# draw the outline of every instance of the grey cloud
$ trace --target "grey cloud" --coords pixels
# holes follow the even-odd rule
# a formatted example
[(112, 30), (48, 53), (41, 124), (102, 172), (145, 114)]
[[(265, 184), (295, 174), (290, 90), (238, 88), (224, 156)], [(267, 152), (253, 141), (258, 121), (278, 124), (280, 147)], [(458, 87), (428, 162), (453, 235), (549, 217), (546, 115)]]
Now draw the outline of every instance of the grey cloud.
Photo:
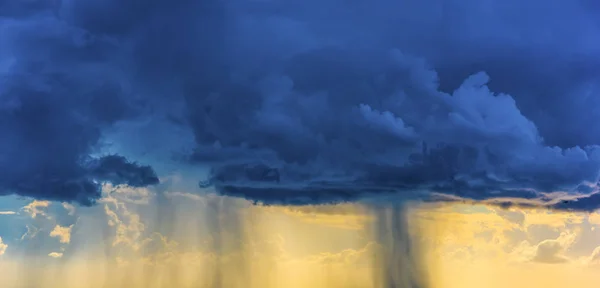
[(558, 241), (554, 240), (545, 240), (539, 244), (536, 248), (535, 255), (532, 260), (532, 261), (551, 264), (567, 262), (569, 260), (560, 254), (564, 248), (562, 246)]
[[(157, 182), (149, 167), (127, 166), (117, 172), (80, 171), (79, 156), (89, 155), (107, 126), (137, 116), (164, 118), (192, 129), (197, 145), (188, 162), (212, 165), (212, 174), (202, 187), (214, 186), (221, 194), (238, 196), (265, 203), (308, 204), (351, 201), (392, 193), (434, 200), (433, 192), (469, 200), (570, 209), (595, 210), (592, 193), (577, 189), (582, 183), (593, 187), (598, 180), (599, 156), (595, 128), (588, 125), (597, 119), (594, 99), (598, 42), (593, 40), (599, 27), (594, 12), (582, 1), (531, 1), (526, 3), (510, 1), (379, 1), (344, 3), (335, 0), (321, 1), (207, 1), (146, 1), (141, 9), (138, 1), (64, 1), (43, 16), (12, 16), (29, 25), (52, 24), (54, 35), (33, 29), (30, 36), (19, 36), (9, 42), (18, 47), (29, 47), (16, 58), (46, 65), (41, 66), (18, 64), (19, 71), (42, 67), (44, 79), (66, 74), (71, 77), (53, 83), (75, 84), (74, 92), (58, 96), (60, 86), (49, 86), (40, 80), (28, 86), (53, 95), (42, 99), (60, 99), (62, 106), (37, 100), (30, 103), (51, 108), (44, 131), (66, 131), (81, 143), (53, 156), (65, 163), (77, 163), (60, 179), (86, 179), (100, 176), (121, 183), (144, 185)], [(564, 204), (547, 193), (559, 191), (571, 192), (578, 200)], [(19, 108), (26, 97), (11, 97), (2, 111)], [(52, 49), (41, 50), (28, 43), (51, 43)], [(12, 124), (2, 128), (9, 135), (21, 132)], [(52, 167), (52, 161), (40, 160), (31, 167)], [(112, 75), (101, 85), (94, 85), (98, 75)], [(62, 147), (58, 137), (52, 137), (49, 146)], [(29, 176), (39, 168), (22, 168)], [(18, 146), (4, 143), (1, 152)], [(69, 64), (65, 66), (47, 64), (49, 60)], [(185, 106), (185, 113), (170, 109)], [(36, 143), (30, 138), (21, 142)]]
[[(314, 5), (304, 3), (241, 2), (237, 8), (222, 7), (228, 16), (213, 26), (232, 33), (217, 37), (206, 31), (195, 39), (211, 39), (204, 46), (194, 42), (178, 42), (168, 47), (191, 46), (214, 57), (211, 61), (195, 62), (192, 58), (177, 71), (183, 76), (184, 96), (190, 111), (188, 118), (199, 146), (194, 160), (209, 160), (198, 155), (238, 155), (214, 162), (213, 184), (223, 193), (268, 203), (323, 203), (354, 200), (371, 195), (403, 191), (431, 190), (477, 200), (502, 197), (537, 199), (549, 206), (551, 202), (542, 192), (571, 191), (581, 182), (597, 182), (598, 167), (597, 148), (592, 140), (565, 135), (584, 125), (594, 113), (579, 114), (577, 110), (592, 106), (584, 88), (597, 76), (591, 64), (595, 58), (590, 53), (597, 44), (586, 39), (596, 29), (589, 21), (591, 16), (576, 3), (546, 9), (536, 20), (529, 17), (542, 3), (524, 3), (519, 11), (509, 4), (464, 2), (393, 3), (389, 1), (352, 5), (343, 11), (332, 10), (337, 1), (322, 3), (323, 12), (315, 12)], [(282, 42), (302, 44), (292, 49)], [(553, 22), (557, 17), (565, 21), (559, 25)], [(565, 125), (557, 130), (556, 120)], [(191, 70), (198, 76), (189, 80)]]
[(0, 61), (3, 65), (0, 71), (0, 170), (0, 195), (15, 194), (41, 199), (75, 202), (90, 206), (100, 195), (100, 182), (108, 181), (139, 186), (155, 184), (158, 180), (149, 167), (139, 165), (117, 156), (103, 156), (98, 154), (103, 130), (118, 121), (134, 117), (143, 111), (144, 105), (127, 90), (127, 83), (121, 79), (115, 66), (118, 50), (113, 41), (69, 25), (57, 18), (55, 1), (2, 1), (0, 5), (9, 7), (0, 19)]

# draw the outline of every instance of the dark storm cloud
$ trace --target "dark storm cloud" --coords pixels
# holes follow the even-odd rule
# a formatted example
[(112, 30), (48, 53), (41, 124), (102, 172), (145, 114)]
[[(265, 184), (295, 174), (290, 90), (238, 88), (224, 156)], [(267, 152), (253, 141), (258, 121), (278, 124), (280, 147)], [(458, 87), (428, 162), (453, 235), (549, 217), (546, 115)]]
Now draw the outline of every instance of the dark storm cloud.
[[(266, 203), (308, 204), (353, 200), (387, 192), (434, 191), (472, 200), (501, 199), (524, 199), (527, 204), (564, 209), (595, 209), (587, 200), (560, 202), (547, 193), (558, 191), (583, 193), (576, 189), (581, 183), (596, 183), (600, 166), (597, 134), (589, 124), (600, 117), (594, 109), (598, 57), (592, 53), (599, 45), (590, 39), (598, 29), (593, 16), (581, 3), (565, 1), (516, 3), (469, 1), (387, 1), (344, 3), (344, 9), (337, 9), (342, 3), (326, 0), (318, 9), (313, 5), (293, 1), (285, 4), (268, 3), (250, 4), (255, 10), (235, 9), (239, 25), (233, 29), (246, 36), (228, 40), (246, 49), (232, 54), (239, 63), (231, 64), (229, 80), (203, 91), (197, 87), (191, 106), (195, 108), (190, 117), (200, 148), (194, 160), (215, 162), (212, 179), (200, 185), (214, 184), (221, 193), (244, 197)], [(214, 160), (220, 154), (237, 156)]]
[[(87, 155), (101, 135), (102, 127), (149, 110), (192, 129), (198, 146), (189, 161), (212, 165), (212, 175), (201, 186), (213, 186), (222, 194), (238, 196), (265, 203), (306, 204), (351, 201), (377, 194), (396, 193), (421, 197), (432, 191), (469, 200), (518, 199), (549, 206), (558, 201), (549, 192), (564, 191), (577, 195), (591, 195), (576, 188), (584, 184), (594, 191), (600, 169), (599, 130), (591, 124), (599, 119), (595, 82), (599, 77), (597, 67), (597, 12), (581, 1), (390, 1), (257, 1), (245, 0), (221, 1), (64, 1), (41, 15), (12, 8), (23, 24), (48, 26), (56, 29), (35, 29), (8, 42), (21, 49), (9, 49), (19, 60), (9, 75), (14, 78), (16, 71), (48, 79), (67, 74), (49, 86), (40, 80), (26, 86), (52, 95), (32, 102), (48, 108), (48, 121), (36, 131), (62, 131), (63, 137), (36, 136), (65, 151), (44, 159), (30, 156), (40, 147), (10, 155), (26, 155), (37, 162), (21, 161), (30, 165), (6, 179), (14, 179), (55, 163), (74, 163), (69, 173), (59, 179), (79, 179), (80, 155)], [(4, 111), (23, 105), (25, 97), (12, 96), (3, 102)], [(596, 205), (581, 204), (591, 198), (578, 198), (578, 205), (554, 206), (563, 209), (593, 209)], [(12, 123), (0, 132), (32, 137)], [(186, 107), (185, 113), (166, 111), (176, 104)], [(104, 72), (109, 76), (101, 87), (93, 85)], [(96, 88), (112, 96), (93, 99)], [(130, 86), (135, 87), (144, 101), (133, 97)], [(34, 146), (43, 142), (26, 139), (19, 142)], [(134, 179), (148, 179), (143, 168)], [(1, 150), (5, 152), (18, 145), (16, 141)], [(71, 135), (68, 147), (62, 144), (67, 135)], [(71, 93), (60, 93), (61, 86)]]
[(119, 70), (115, 68), (119, 49), (113, 41), (72, 26), (57, 18), (59, 6), (57, 1), (0, 1), (0, 78), (0, 194), (14, 194), (41, 199), (64, 201), (75, 201), (83, 205), (91, 205), (100, 195), (100, 184), (105, 181), (136, 186), (156, 184), (158, 179), (150, 167), (139, 165), (117, 155), (93, 156), (101, 148), (98, 144), (102, 136), (102, 130), (120, 120), (129, 119), (141, 113), (144, 108), (143, 101), (132, 96), (125, 82), (120, 79)]

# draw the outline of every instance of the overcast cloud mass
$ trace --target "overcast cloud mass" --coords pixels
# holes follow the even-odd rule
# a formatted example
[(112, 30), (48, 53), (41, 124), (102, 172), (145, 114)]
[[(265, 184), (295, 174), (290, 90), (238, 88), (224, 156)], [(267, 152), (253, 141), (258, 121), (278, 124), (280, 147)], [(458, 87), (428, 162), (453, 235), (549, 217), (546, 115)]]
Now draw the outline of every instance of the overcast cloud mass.
[[(219, 193), (268, 204), (312, 204), (351, 201), (394, 193), (411, 198), (446, 201), (463, 200), (583, 210), (598, 209), (597, 185), (600, 167), (600, 130), (595, 123), (600, 120), (598, 90), (599, 6), (592, 1), (478, 1), (474, 0), (366, 1), (182, 0), (178, 1), (92, 0), (0, 1), (0, 194), (11, 194), (90, 205), (100, 196), (100, 182), (142, 187), (159, 183), (155, 171), (141, 160), (103, 153), (110, 140), (105, 134), (131, 122), (163, 123), (192, 130), (195, 142), (193, 151), (175, 155), (172, 160), (212, 167), (208, 180), (198, 174), (200, 187), (213, 187)], [(176, 154), (177, 139), (168, 139), (171, 145), (154, 147), (151, 153)], [(139, 134), (140, 143), (161, 138), (165, 126), (156, 127), (154, 135)]]

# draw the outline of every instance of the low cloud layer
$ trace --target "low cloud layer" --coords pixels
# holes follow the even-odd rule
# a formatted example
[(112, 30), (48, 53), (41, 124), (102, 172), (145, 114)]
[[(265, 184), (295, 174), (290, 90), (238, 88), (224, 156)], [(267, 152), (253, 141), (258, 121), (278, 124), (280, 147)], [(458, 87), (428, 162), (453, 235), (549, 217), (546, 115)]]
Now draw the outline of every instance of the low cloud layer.
[(0, 136), (0, 163), (2, 193), (91, 204), (99, 197), (99, 182), (144, 186), (159, 183), (153, 170), (116, 155), (97, 156), (102, 149), (104, 132), (123, 122), (151, 118), (191, 129), (197, 146), (183, 161), (212, 167), (209, 178), (201, 181), (200, 187), (213, 187), (220, 193), (269, 204), (306, 204), (335, 203), (392, 194), (429, 200), (486, 201), (504, 205), (544, 206), (559, 209), (595, 210), (598, 206), (596, 185), (600, 168), (600, 132), (591, 124), (600, 119), (597, 109), (597, 52), (598, 12), (588, 1), (418, 1), (377, 1), (345, 3), (338, 1), (218, 1), (150, 1), (140, 10), (135, 1), (2, 1), (0, 60), (1, 79)]

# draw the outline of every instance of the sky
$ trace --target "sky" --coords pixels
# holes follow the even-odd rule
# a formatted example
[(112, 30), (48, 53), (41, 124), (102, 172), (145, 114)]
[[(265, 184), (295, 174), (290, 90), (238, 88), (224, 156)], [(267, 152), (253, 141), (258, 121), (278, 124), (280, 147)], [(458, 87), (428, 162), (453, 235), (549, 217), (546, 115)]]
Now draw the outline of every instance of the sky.
[(436, 287), (591, 287), (598, 258), (600, 139), (598, 103), (600, 6), (593, 1), (439, 0), (306, 1), (248, 0), (85, 0), (0, 0), (0, 272), (10, 287)]

